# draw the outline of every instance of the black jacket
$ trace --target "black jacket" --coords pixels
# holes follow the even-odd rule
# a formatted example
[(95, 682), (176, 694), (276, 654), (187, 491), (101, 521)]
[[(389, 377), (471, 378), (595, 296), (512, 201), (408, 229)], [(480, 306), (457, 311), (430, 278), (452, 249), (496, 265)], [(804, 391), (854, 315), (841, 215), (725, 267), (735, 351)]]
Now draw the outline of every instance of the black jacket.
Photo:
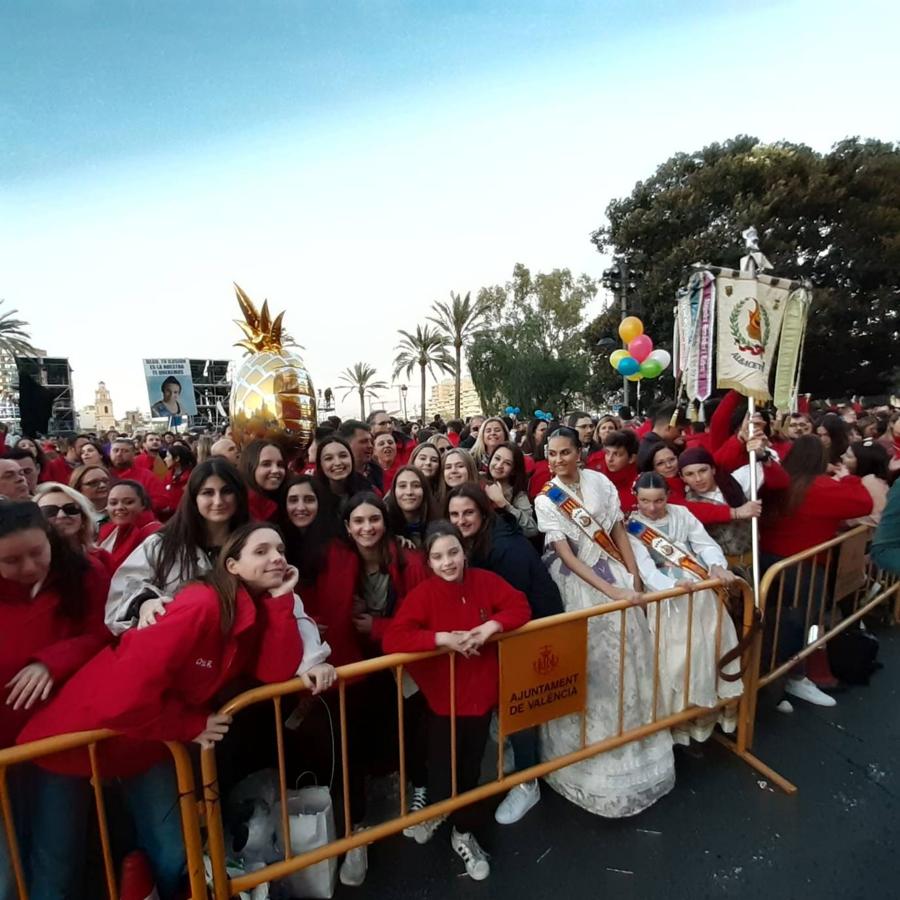
[(492, 531), (489, 551), (484, 558), (473, 557), (469, 562), (472, 566), (488, 570), (502, 577), (512, 586), (526, 594), (534, 618), (540, 618), (564, 612), (559, 590), (532, 544), (522, 533), (517, 524), (502, 514), (496, 517)]

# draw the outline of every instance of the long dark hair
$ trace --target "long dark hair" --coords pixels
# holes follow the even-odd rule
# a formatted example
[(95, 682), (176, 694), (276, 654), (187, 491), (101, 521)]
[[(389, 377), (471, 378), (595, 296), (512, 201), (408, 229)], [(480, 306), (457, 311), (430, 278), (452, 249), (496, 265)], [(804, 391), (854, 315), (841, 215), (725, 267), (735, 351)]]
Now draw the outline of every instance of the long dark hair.
[[(385, 528), (384, 534), (379, 549), (379, 567), (382, 572), (387, 572), (391, 561), (396, 559), (398, 568), (402, 570), (405, 566), (404, 556), (390, 527), (387, 508), (381, 498), (371, 490), (355, 493), (346, 503), (343, 508), (342, 517), (346, 529), (349, 525), (349, 521), (353, 512), (362, 505), (370, 505), (378, 509), (381, 513)], [(359, 556), (359, 550), (347, 531), (347, 539), (350, 545)], [(360, 579), (364, 578), (364, 568), (360, 566)]]
[(36, 503), (29, 501), (18, 501), (0, 500), (0, 539), (20, 532), (36, 529), (46, 534), (50, 547), (51, 558), (47, 581), (53, 583), (59, 591), (60, 599), (58, 614), (73, 621), (81, 621), (86, 617), (88, 600), (85, 589), (85, 577), (91, 566), (84, 554), (76, 550), (57, 534)]
[[(432, 521), (437, 513), (435, 500), (428, 479), (419, 469), (412, 465), (406, 465), (398, 469), (393, 480), (394, 486), (403, 474), (415, 474), (423, 488), (423, 496), (422, 503), (419, 509), (419, 521), (423, 525)], [(393, 534), (402, 534), (406, 528), (408, 523), (404, 514), (398, 505), (393, 489), (384, 500), (387, 513), (387, 522)]]
[(214, 457), (196, 466), (191, 472), (185, 493), (174, 515), (159, 532), (160, 539), (153, 568), (152, 581), (157, 588), (162, 588), (169, 580), (169, 573), (177, 567), (181, 584), (198, 578), (197, 553), (208, 551), (206, 523), (198, 511), (197, 498), (205, 482), (211, 477), (218, 476), (236, 497), (236, 510), (229, 523), (229, 531), (233, 531), (249, 522), (248, 490), (236, 468), (224, 458)]
[(458, 498), (464, 498), (473, 501), (478, 508), (482, 518), (482, 524), (478, 532), (471, 539), (467, 551), (467, 557), (471, 559), (486, 559), (491, 549), (491, 537), (496, 516), (493, 506), (479, 485), (465, 483), (454, 488), (448, 493), (445, 510), (445, 514), (449, 521), (449, 507), (452, 500)]
[(197, 461), (193, 452), (186, 446), (179, 444), (174, 444), (167, 449), (167, 454), (171, 455), (177, 462), (184, 474), (196, 467)]
[(830, 438), (830, 446), (826, 448), (829, 463), (836, 464), (847, 450), (850, 442), (848, 425), (838, 414), (828, 413), (820, 418), (816, 424), (816, 430), (820, 427), (824, 429)]
[[(290, 564), (295, 566), (299, 571), (301, 580), (307, 584), (313, 583), (324, 567), (328, 544), (333, 536), (334, 528), (329, 526), (323, 507), (322, 487), (312, 475), (291, 476), (287, 483), (282, 502), (279, 507), (278, 518), (280, 529), (285, 539), (285, 554)], [(287, 499), (292, 487), (308, 484), (318, 500), (319, 510), (315, 518), (305, 530), (298, 529), (290, 520), (287, 510)]]
[(655, 440), (646, 436), (641, 442), (637, 456), (636, 464), (639, 472), (645, 472), (654, 471), (654, 462), (656, 454), (661, 450), (665, 448), (670, 449), (677, 457), (678, 453), (677, 449), (671, 442), (661, 439)]
[[(335, 433), (324, 438), (316, 447), (316, 470), (314, 475), (315, 483), (319, 489), (317, 495), (320, 501), (320, 517), (324, 511), (327, 517), (325, 523), (333, 536), (341, 534), (340, 524), (343, 504), (356, 493), (371, 491), (372, 485), (355, 470), (355, 463), (350, 443)], [(350, 458), (350, 471), (347, 477), (338, 483), (342, 489), (337, 495), (331, 487), (331, 483), (322, 470), (321, 459), (325, 448), (334, 443), (339, 444), (347, 450)]]
[(253, 441), (242, 449), (239, 461), (240, 469), (247, 486), (248, 490), (252, 490), (274, 501), (279, 501), (283, 491), (284, 483), (275, 491), (264, 490), (256, 481), (255, 473), (260, 461), (262, 451), (268, 447), (273, 447), (278, 450), (285, 464), (285, 469), (287, 473), (287, 459), (284, 451), (280, 445), (274, 441), (258, 439)]
[(861, 478), (871, 474), (884, 481), (888, 481), (890, 474), (889, 470), (890, 458), (886, 449), (874, 439), (870, 438), (862, 441), (853, 443), (849, 448), (857, 460), (856, 475)]
[(522, 447), (523, 453), (531, 455), (535, 462), (544, 460), (547, 437), (550, 432), (550, 426), (547, 422), (548, 427), (545, 433), (544, 439), (539, 445), (535, 439), (535, 432), (538, 426), (546, 420), (538, 418), (533, 418), (528, 423), (525, 436), (522, 442)]
[(219, 601), (221, 628), (223, 634), (227, 634), (233, 627), (235, 616), (237, 593), (241, 583), (239, 578), (227, 571), (226, 564), (228, 560), (239, 558), (250, 536), (257, 530), (266, 529), (273, 530), (281, 536), (280, 531), (270, 522), (252, 522), (244, 525), (233, 532), (222, 548), (213, 570), (203, 578), (203, 582), (214, 588), (218, 596)]
[(790, 477), (791, 484), (782, 494), (778, 511), (783, 515), (790, 515), (802, 502), (815, 478), (827, 472), (828, 456), (825, 447), (816, 435), (804, 435), (795, 440), (783, 463), (783, 467)]
[(494, 455), (498, 450), (503, 449), (510, 451), (512, 458), (512, 470), (509, 479), (509, 483), (512, 490), (513, 499), (520, 493), (527, 491), (528, 477), (526, 472), (524, 455), (520, 447), (511, 440), (497, 445), (488, 460), (488, 475), (493, 480), (490, 474), (490, 463)]

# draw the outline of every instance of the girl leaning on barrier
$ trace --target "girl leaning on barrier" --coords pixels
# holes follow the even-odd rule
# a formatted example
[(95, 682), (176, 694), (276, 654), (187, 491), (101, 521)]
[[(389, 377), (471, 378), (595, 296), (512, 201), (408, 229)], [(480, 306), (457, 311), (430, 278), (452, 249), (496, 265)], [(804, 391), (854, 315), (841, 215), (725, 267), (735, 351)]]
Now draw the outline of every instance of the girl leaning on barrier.
[[(139, 846), (148, 854), (162, 900), (179, 896), (184, 874), (185, 861), (174, 771), (162, 741), (192, 741), (211, 748), (229, 731), (230, 719), (211, 712), (212, 699), (241, 674), (266, 682), (278, 682), (300, 675), (315, 694), (329, 688), (335, 679), (334, 669), (325, 662), (330, 652), (294, 591), (298, 574), (285, 560), (281, 535), (267, 523), (243, 525), (228, 539), (206, 581), (182, 588), (153, 627), (126, 631), (117, 646), (104, 649), (71, 678), (55, 698), (30, 721), (17, 740), (21, 743), (72, 732), (110, 727), (121, 735), (98, 744), (100, 770), (105, 777), (119, 777), (134, 820)], [(41, 759), (42, 768), (65, 774), (87, 776), (90, 772), (86, 751), (80, 749)]]
[[(3, 701), (0, 705), (0, 749), (11, 746), (31, 716), (43, 709), (69, 677), (112, 638), (103, 624), (103, 607), (110, 578), (102, 565), (74, 548), (52, 526), (35, 503), (0, 501), (0, 682), (3, 686)], [(41, 770), (30, 764), (11, 766), (7, 775), (18, 842), (30, 897), (47, 899), (67, 896), (71, 885), (78, 879), (83, 856), (83, 826), (88, 810), (88, 786), (81, 781)], [(16, 896), (5, 836), (0, 833), (0, 899)]]
[[(492, 572), (467, 567), (461, 533), (447, 522), (435, 522), (428, 529), (425, 546), (433, 576), (411, 590), (384, 635), (385, 652), (415, 652), (445, 647), (458, 654), (455, 667), (457, 792), (462, 793), (477, 787), (493, 709), (497, 705), (499, 672), (496, 646), (483, 646), (492, 634), (517, 629), (531, 617), (525, 596)], [(409, 670), (424, 695), (428, 705), (428, 796), (432, 803), (449, 797), (451, 792), (450, 736), (451, 732), (449, 663), (447, 654), (411, 665)], [(464, 862), (468, 875), (477, 881), (489, 877), (490, 865), (474, 834), (483, 819), (479, 803), (451, 813), (451, 846)], [(429, 841), (448, 816), (439, 816), (411, 828), (408, 833), (421, 845)]]
[[(718, 659), (738, 645), (737, 633), (727, 610), (713, 590), (694, 594), (691, 601), (685, 595), (659, 603), (660, 655), (660, 686), (666, 693), (663, 703), (672, 712), (679, 712), (691, 706), (712, 707), (722, 699), (736, 699), (741, 695), (740, 660), (729, 662), (724, 674), (736, 676), (736, 680), (723, 680), (719, 674)], [(668, 487), (665, 479), (655, 473), (642, 473), (634, 486), (638, 506), (628, 522), (629, 536), (644, 584), (653, 591), (668, 590), (679, 584), (689, 584), (709, 578), (720, 578), (728, 585), (737, 579), (728, 569), (724, 554), (699, 521), (685, 507), (671, 506), (667, 503)], [(671, 730), (674, 742), (687, 745), (691, 739), (703, 741), (709, 738), (718, 720), (724, 731), (733, 732), (736, 726), (734, 706), (724, 709), (720, 715), (690, 721)], [(657, 628), (657, 609), (647, 610), (651, 631)], [(685, 676), (688, 656), (690, 660), (689, 694), (685, 696)], [(662, 537), (656, 546), (649, 539)], [(664, 555), (673, 547), (675, 552)]]
[[(537, 552), (512, 519), (496, 512), (484, 492), (478, 486), (466, 484), (451, 490), (448, 501), (448, 519), (459, 529), (470, 566), (493, 572), (527, 597), (533, 619), (562, 613), (563, 605), (558, 588), (544, 566)], [(522, 818), (540, 799), (540, 789), (536, 779), (513, 788), (496, 809), (495, 818), (500, 824), (512, 824)], [(535, 728), (518, 731), (509, 737), (515, 760), (515, 772), (539, 764), (538, 732)]]
[[(790, 478), (790, 487), (775, 494), (773, 501), (768, 503), (761, 523), (760, 564), (762, 573), (778, 562), (833, 539), (845, 521), (872, 513), (873, 500), (860, 479), (840, 464), (833, 475), (826, 474), (829, 468), (829, 450), (816, 435), (805, 435), (795, 441), (784, 462), (784, 467)], [(815, 559), (796, 567), (788, 567), (782, 576), (784, 608), (779, 624), (779, 633), (767, 635), (776, 645), (776, 661), (782, 662), (801, 650), (806, 642), (805, 628), (808, 601), (815, 605), (809, 621), (818, 622), (820, 605), (827, 604), (824, 560)], [(801, 664), (788, 675), (785, 688), (789, 695), (822, 706), (834, 706), (836, 701), (817, 687), (806, 675), (805, 666)], [(769, 602), (774, 603), (778, 590), (770, 591)], [(796, 595), (799, 601), (797, 608), (791, 606)]]
[[(596, 607), (615, 601), (628, 601), (634, 605), (623, 612), (592, 617), (588, 625), (588, 678), (587, 741), (591, 744), (617, 735), (620, 698), (625, 731), (651, 723), (654, 673), (653, 642), (646, 617), (639, 607), (638, 570), (623, 523), (615, 486), (601, 473), (579, 469), (580, 443), (574, 430), (560, 427), (549, 434), (547, 456), (554, 477), (536, 500), (537, 520), (548, 546), (544, 559), (560, 591), (566, 612)], [(671, 735), (666, 729), (549, 774), (546, 781), (563, 796), (592, 813), (615, 818), (639, 813), (674, 788), (675, 777)], [(546, 723), (541, 730), (542, 757), (550, 761), (582, 747), (581, 716), (569, 716)], [(624, 646), (619, 646), (622, 615), (626, 618)], [(619, 677), (621, 652), (625, 654), (623, 684)], [(659, 718), (669, 712), (660, 708)]]

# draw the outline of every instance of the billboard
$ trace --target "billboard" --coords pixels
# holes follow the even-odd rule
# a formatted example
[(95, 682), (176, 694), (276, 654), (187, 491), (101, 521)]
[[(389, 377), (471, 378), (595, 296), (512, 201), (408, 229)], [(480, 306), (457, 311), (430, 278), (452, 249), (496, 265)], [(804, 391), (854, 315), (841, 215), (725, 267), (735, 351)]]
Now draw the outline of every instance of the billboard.
[(177, 420), (184, 416), (192, 416), (197, 414), (194, 388), (189, 359), (156, 358), (143, 360), (145, 376), (152, 418), (164, 417)]

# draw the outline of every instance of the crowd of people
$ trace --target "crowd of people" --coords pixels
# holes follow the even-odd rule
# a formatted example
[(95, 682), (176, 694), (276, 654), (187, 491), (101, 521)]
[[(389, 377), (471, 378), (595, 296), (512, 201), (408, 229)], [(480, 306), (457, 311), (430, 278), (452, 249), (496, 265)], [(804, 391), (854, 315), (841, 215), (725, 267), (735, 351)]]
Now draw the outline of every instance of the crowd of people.
[[(738, 644), (736, 628), (712, 591), (647, 606), (643, 595), (710, 576), (729, 585), (750, 566), (750, 521), (760, 520), (762, 568), (834, 537), (842, 527), (886, 521), (872, 548), (882, 564), (897, 567), (900, 494), (889, 486), (900, 470), (900, 411), (846, 404), (775, 418), (764, 410), (749, 418), (744, 399), (732, 391), (706, 409), (708, 424), (689, 422), (675, 405), (662, 406), (646, 419), (573, 411), (561, 421), (478, 416), (419, 427), (374, 410), (366, 421), (330, 419), (317, 428), (310, 447), (292, 454), (286, 444), (260, 439), (240, 448), (230, 435), (77, 435), (53, 442), (23, 437), (0, 448), (0, 672), (0, 748), (95, 727), (119, 732), (98, 746), (99, 764), (131, 820), (132, 843), (148, 855), (162, 899), (181, 896), (185, 865), (174, 773), (162, 740), (219, 747), (223, 790), (272, 758), (265, 728), (216, 714), (225, 699), (256, 683), (302, 678), (314, 698), (286, 711), (289, 767), (328, 776), (334, 769), (337, 667), (386, 653), (449, 648), (456, 653), (457, 789), (476, 787), (498, 699), (498, 660), (489, 639), (535, 618), (625, 600), (626, 616), (596, 616), (589, 625), (587, 741), (596, 742), (693, 705), (716, 711), (552, 773), (546, 780), (562, 797), (607, 818), (636, 815), (675, 786), (674, 747), (732, 728), (741, 685), (738, 659), (720, 668), (720, 657)], [(86, 752), (75, 749), (9, 771), (14, 819), (32, 898), (76, 897), (87, 834), (90, 765)], [(419, 810), (451, 794), (449, 661), (445, 654), (410, 666), (402, 687), (411, 810)], [(333, 788), (347, 793), (353, 829), (367, 828), (367, 778), (397, 769), (397, 687), (387, 671), (347, 685), (349, 780)], [(582, 747), (581, 718), (563, 717), (510, 738), (511, 765), (519, 771)], [(450, 815), (450, 843), (473, 879), (487, 878), (491, 866), (481, 844), (486, 810), (475, 803)], [(790, 673), (779, 708), (789, 713), (792, 699), (833, 706), (830, 674), (798, 667)], [(541, 798), (537, 780), (512, 788), (493, 813), (502, 826), (519, 821)], [(339, 877), (348, 886), (364, 883), (368, 853), (364, 846), (345, 855)], [(5, 842), (0, 841), (0, 899), (15, 896)], [(404, 832), (420, 844), (432, 839), (445, 820), (436, 816)], [(750, 498), (751, 465), (761, 486), (758, 499)]]

